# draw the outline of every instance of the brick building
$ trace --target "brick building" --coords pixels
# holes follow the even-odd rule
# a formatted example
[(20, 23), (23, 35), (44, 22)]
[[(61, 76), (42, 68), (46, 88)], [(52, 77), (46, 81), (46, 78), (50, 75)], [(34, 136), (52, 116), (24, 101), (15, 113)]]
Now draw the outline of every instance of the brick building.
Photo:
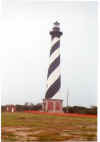
[(62, 100), (58, 99), (44, 99), (43, 102), (43, 106), (42, 107), (44, 112), (62, 112), (63, 111), (62, 108)]
[(6, 112), (16, 112), (16, 108), (15, 105), (11, 105), (13, 104), (9, 105), (6, 105)]

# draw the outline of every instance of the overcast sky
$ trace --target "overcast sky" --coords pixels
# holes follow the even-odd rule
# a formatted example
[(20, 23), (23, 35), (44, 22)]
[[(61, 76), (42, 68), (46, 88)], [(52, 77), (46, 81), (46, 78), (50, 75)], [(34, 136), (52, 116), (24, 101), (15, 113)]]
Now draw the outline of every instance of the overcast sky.
[(95, 2), (35, 2), (32, 0), (2, 0), (2, 14), (1, 21), (0, 34), (2, 35), (0, 53), (0, 70), (1, 74), (2, 82), (1, 81), (2, 104), (23, 104), (26, 102), (31, 102), (35, 104), (42, 101), (45, 96), (46, 91), (47, 71), (48, 71), (49, 55), (51, 38), (48, 32), (53, 28), (53, 24), (57, 19), (60, 23), (60, 27), (63, 34), (61, 38), (61, 45), (60, 49), (61, 57), (61, 96), (58, 97), (64, 100), (63, 104), (66, 105), (66, 98), (67, 88), (69, 88), (69, 94), (70, 92), (69, 101), (69, 105), (80, 105), (87, 106), (96, 105), (97, 101), (97, 3)]

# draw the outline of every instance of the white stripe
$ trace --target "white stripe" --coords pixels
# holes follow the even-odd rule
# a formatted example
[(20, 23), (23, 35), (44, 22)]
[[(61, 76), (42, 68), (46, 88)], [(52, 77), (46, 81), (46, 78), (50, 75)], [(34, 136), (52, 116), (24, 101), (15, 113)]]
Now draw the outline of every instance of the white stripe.
[(52, 41), (51, 44), (51, 48), (52, 48), (54, 44), (58, 41), (60, 41), (60, 38), (55, 37)]
[(60, 54), (60, 48), (59, 48), (57, 49), (56, 49), (50, 57), (49, 60), (49, 66)]
[(60, 66), (58, 66), (51, 74), (48, 79), (47, 82), (47, 91), (49, 87), (59, 78), (60, 74)]
[(57, 93), (51, 98), (54, 99), (59, 99), (60, 96), (61, 98), (61, 95), (60, 88)]

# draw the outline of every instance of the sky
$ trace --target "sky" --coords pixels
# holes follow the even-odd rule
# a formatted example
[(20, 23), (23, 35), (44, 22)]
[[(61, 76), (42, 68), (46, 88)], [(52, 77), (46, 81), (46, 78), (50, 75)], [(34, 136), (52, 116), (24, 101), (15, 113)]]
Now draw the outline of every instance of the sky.
[(49, 63), (49, 55), (51, 40), (49, 33), (50, 30), (52, 30), (53, 24), (56, 20), (60, 22), (60, 28), (64, 35), (61, 38), (61, 47), (60, 45), (61, 61), (60, 65), (61, 67), (61, 94), (58, 99), (63, 99), (63, 105), (66, 105), (67, 88), (69, 88), (69, 105), (75, 105), (88, 106), (96, 105), (97, 103), (97, 54), (97, 2), (91, 2), (56, 2), (49, 1), (39, 2), (41, 1), (36, 2), (32, 0), (2, 0), (2, 11), (0, 31), (1, 36), (0, 61), (0, 65), (1, 89), (2, 99), (1, 104), (23, 104), (26, 102), (31, 102), (35, 104), (41, 102), (45, 95), (46, 91), (46, 87), (47, 75)]

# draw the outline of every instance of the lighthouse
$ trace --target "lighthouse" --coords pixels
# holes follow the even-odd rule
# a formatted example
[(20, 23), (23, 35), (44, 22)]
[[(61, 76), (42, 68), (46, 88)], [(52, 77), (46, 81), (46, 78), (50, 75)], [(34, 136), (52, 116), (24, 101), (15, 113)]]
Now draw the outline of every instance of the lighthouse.
[(60, 30), (60, 23), (56, 22), (55, 21), (52, 31), (50, 31), (51, 40), (51, 44), (49, 60), (49, 65), (47, 77), (47, 81), (46, 88), (47, 86), (46, 90), (45, 99), (43, 99), (43, 111), (50, 112), (62, 112), (62, 100), (60, 99), (54, 99), (57, 95), (57, 98), (60, 98), (61, 94), (60, 90), (61, 86), (61, 81), (60, 64), (60, 38), (63, 33)]

